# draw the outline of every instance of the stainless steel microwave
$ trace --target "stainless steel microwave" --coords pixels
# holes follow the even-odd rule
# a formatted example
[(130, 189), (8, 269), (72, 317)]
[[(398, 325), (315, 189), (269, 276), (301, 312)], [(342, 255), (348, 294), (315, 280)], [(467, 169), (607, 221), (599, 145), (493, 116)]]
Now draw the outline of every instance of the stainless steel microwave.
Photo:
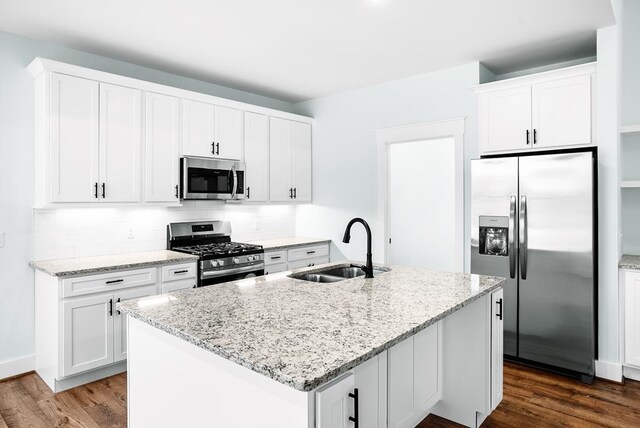
[(194, 157), (182, 157), (180, 163), (181, 185), (181, 198), (187, 200), (238, 200), (246, 198), (245, 179), (245, 163), (239, 161), (219, 159), (213, 159)]

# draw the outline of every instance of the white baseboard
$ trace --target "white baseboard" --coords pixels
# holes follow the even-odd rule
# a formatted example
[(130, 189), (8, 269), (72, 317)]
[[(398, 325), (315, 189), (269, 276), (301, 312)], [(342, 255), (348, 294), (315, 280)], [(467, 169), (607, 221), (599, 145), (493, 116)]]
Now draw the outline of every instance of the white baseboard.
[(17, 359), (0, 362), (0, 380), (18, 375), (35, 370), (35, 354), (31, 354)]
[(596, 377), (605, 379), (617, 382), (622, 382), (623, 378), (622, 368), (622, 364), (599, 360), (596, 360), (595, 367)]
[(640, 381), (640, 369), (632, 367), (624, 366), (623, 369), (623, 374), (625, 378), (628, 378), (633, 380)]

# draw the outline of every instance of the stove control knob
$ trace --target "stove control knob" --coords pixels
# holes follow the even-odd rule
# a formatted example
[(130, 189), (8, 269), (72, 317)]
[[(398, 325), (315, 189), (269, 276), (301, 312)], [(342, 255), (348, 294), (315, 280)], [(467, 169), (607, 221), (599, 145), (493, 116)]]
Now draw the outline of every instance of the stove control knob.
[(240, 262), (239, 258), (235, 257), (232, 260), (234, 264), (238, 264)]
[(220, 265), (220, 267), (224, 265), (225, 261), (223, 260), (217, 260), (218, 264), (219, 267)]
[(219, 262), (219, 260), (212, 260), (210, 261), (211, 267), (217, 267)]
[(255, 260), (254, 256), (247, 256), (247, 261), (253, 261)]

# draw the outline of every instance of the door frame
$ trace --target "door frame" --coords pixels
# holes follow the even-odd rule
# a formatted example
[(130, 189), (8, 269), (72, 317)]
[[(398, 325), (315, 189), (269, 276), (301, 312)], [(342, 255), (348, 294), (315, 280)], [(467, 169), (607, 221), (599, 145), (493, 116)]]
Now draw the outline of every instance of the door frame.
[(455, 146), (454, 158), (455, 162), (455, 224), (457, 225), (454, 238), (455, 242), (455, 264), (459, 272), (464, 272), (464, 234), (465, 230), (464, 217), (464, 138), (466, 117), (445, 120), (377, 129), (376, 134), (378, 161), (378, 217), (384, 224), (384, 264), (389, 262), (390, 215), (389, 198), (389, 145), (424, 140), (430, 140), (444, 138), (453, 138)]

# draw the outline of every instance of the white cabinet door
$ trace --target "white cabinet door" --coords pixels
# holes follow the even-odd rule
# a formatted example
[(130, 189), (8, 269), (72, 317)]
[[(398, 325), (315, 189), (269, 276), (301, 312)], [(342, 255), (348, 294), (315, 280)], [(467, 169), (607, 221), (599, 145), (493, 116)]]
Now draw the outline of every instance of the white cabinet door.
[(389, 349), (388, 353), (388, 413), (389, 427), (411, 427), (418, 423), (428, 414), (431, 407), (439, 401), (442, 395), (442, 347), (440, 322), (427, 328)]
[(242, 159), (243, 147), (242, 141), (243, 133), (243, 118), (242, 111), (226, 107), (215, 106), (214, 112), (215, 116), (214, 129), (214, 140), (216, 144), (216, 150), (215, 157), (238, 160)]
[(189, 156), (214, 157), (215, 151), (214, 135), (215, 105), (189, 100), (182, 100), (182, 115), (183, 119), (182, 128), (182, 133), (183, 155)]
[(354, 392), (354, 375), (349, 373), (338, 380), (316, 391), (316, 428), (353, 428), (353, 423), (349, 420), (349, 416), (353, 417), (353, 398), (348, 395)]
[(112, 202), (135, 202), (140, 200), (141, 171), (142, 107), (142, 92), (131, 88), (101, 83), (100, 88), (100, 135), (99, 139), (101, 188), (100, 192), (101, 200)]
[(106, 294), (97, 296), (81, 297), (62, 302), (63, 318), (62, 338), (63, 358), (62, 376), (65, 377), (109, 364), (113, 362), (113, 294)]
[(479, 99), (479, 136), (481, 153), (517, 151), (526, 150), (532, 148), (531, 123), (531, 86), (525, 86), (516, 88), (480, 94)]
[(582, 75), (532, 85), (532, 102), (533, 108), (532, 117), (534, 134), (533, 143), (534, 148), (546, 148), (588, 144), (592, 143), (591, 132), (591, 75)]
[(491, 401), (491, 408), (495, 409), (502, 400), (503, 396), (503, 357), (504, 353), (503, 342), (503, 313), (504, 309), (503, 298), (503, 289), (492, 293), (492, 305), (493, 311), (491, 314)]
[(292, 132), (291, 121), (278, 118), (270, 117), (270, 201), (292, 201), (293, 189), (291, 175), (291, 142)]
[(161, 284), (161, 293), (164, 294), (176, 291), (187, 289), (196, 288), (196, 283), (197, 281), (194, 277), (193, 279), (184, 281), (165, 283)]
[(180, 103), (179, 98), (147, 92), (145, 98), (145, 201), (154, 202), (175, 202), (179, 201), (178, 191), (179, 177), (180, 111)]
[(245, 182), (246, 184), (247, 201), (267, 201), (269, 190), (269, 118), (264, 115), (248, 112), (244, 112), (244, 143), (246, 170)]
[(625, 351), (625, 364), (633, 366), (640, 367), (640, 273), (626, 271), (624, 279), (625, 286), (624, 290), (625, 324), (625, 341), (624, 345)]
[(353, 369), (354, 379), (354, 390), (357, 389), (358, 393), (358, 416), (359, 427), (382, 428), (387, 426), (386, 409), (387, 411), (386, 389), (387, 354), (384, 352), (375, 357), (359, 365)]
[(115, 309), (115, 304), (129, 300), (144, 297), (151, 296), (157, 294), (157, 289), (156, 285), (151, 285), (128, 290), (124, 290), (114, 294), (114, 314), (113, 318), (114, 328), (113, 340), (114, 344), (113, 348), (114, 356), (114, 362), (125, 360), (127, 357), (127, 316), (119, 311)]
[(311, 133), (311, 125), (307, 123), (291, 122), (291, 129), (292, 175), (292, 183), (294, 190), (294, 200), (303, 202), (306, 201), (311, 201), (312, 186), (311, 155), (312, 142)]
[(97, 201), (96, 194), (98, 179), (98, 146), (99, 120), (98, 116), (99, 96), (99, 83), (94, 81), (60, 74), (51, 73), (50, 130), (50, 195), (52, 202), (90, 202)]

